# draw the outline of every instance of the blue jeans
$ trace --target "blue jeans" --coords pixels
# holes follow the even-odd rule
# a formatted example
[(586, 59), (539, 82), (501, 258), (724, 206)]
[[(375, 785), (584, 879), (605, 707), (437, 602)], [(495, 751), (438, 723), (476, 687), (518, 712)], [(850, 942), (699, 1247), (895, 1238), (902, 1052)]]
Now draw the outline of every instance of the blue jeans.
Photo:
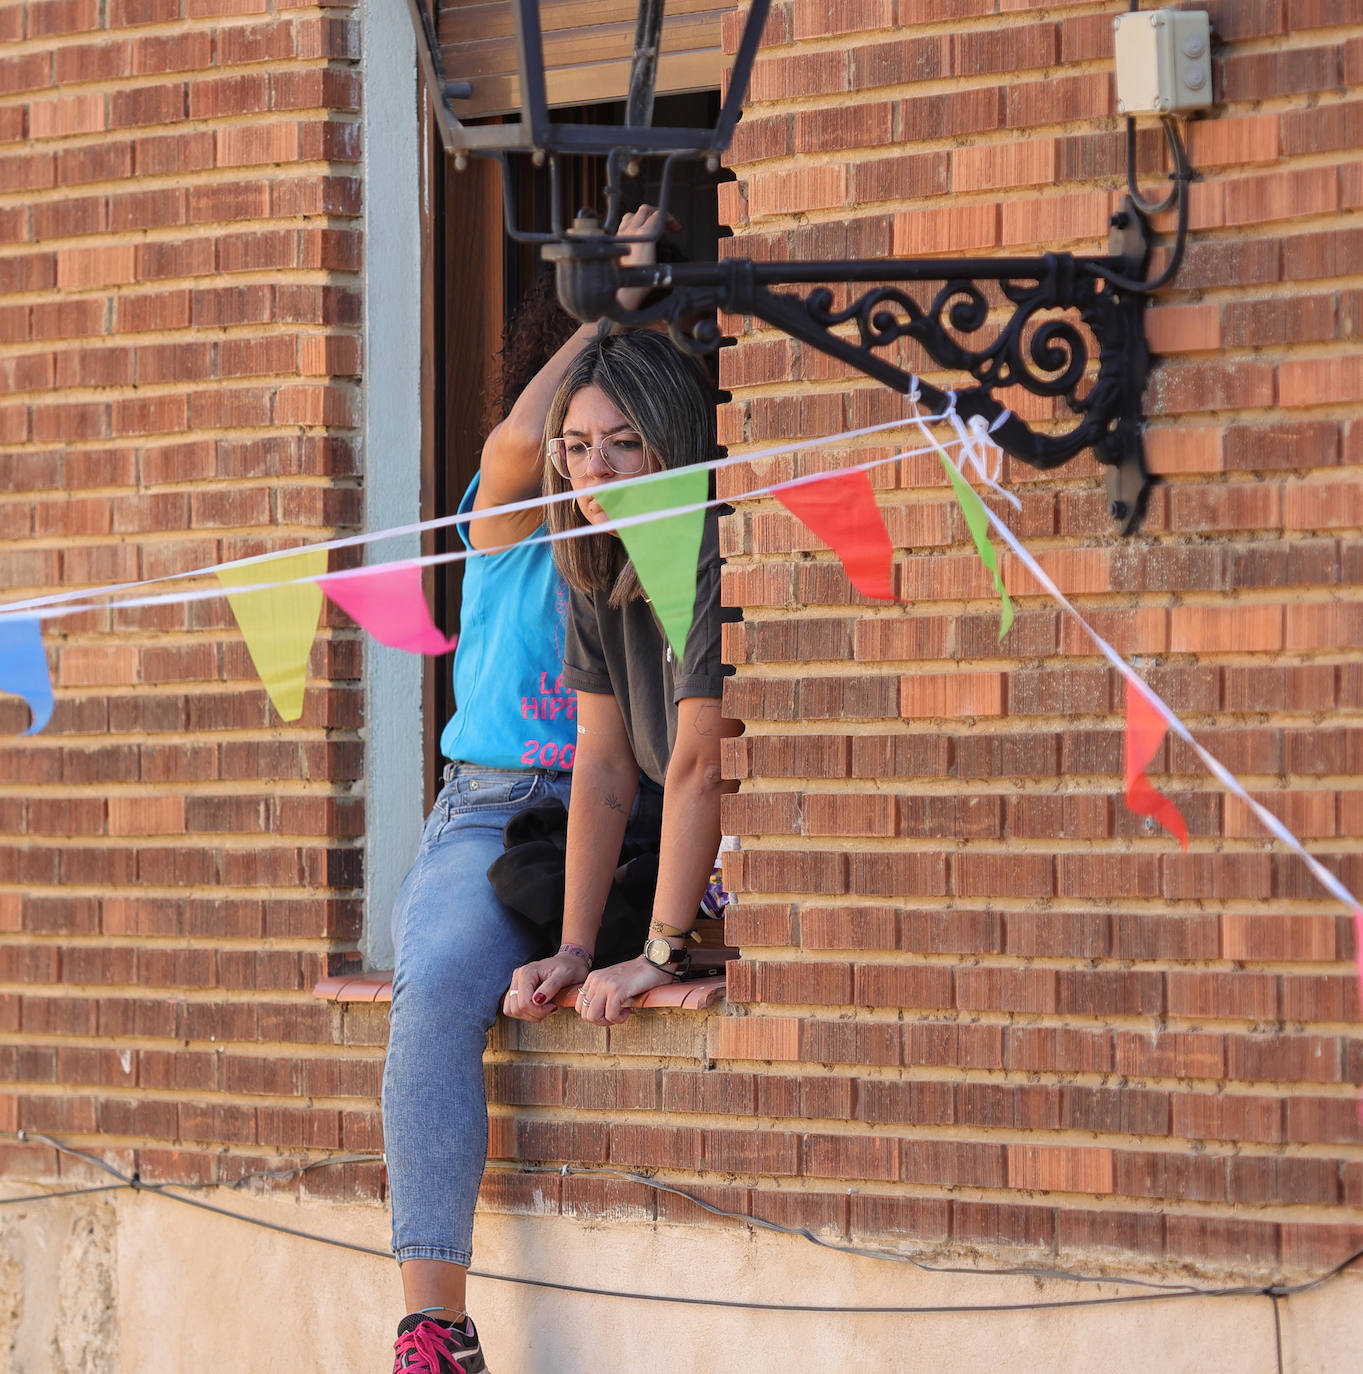
[(535, 771), (503, 771), (463, 763), (452, 768), (429, 816), (417, 858), (400, 887), (392, 918), (396, 953), (388, 1049), (383, 1082), (383, 1121), (393, 1225), (393, 1248), (398, 1260), (431, 1259), (470, 1265), (473, 1213), (486, 1157), (488, 1129), (482, 1060), (487, 1037), (514, 969), (540, 954), (534, 930), (499, 901), (486, 880), (486, 869), (503, 851), (503, 826), (522, 808), (551, 796), (568, 803), (569, 777)]

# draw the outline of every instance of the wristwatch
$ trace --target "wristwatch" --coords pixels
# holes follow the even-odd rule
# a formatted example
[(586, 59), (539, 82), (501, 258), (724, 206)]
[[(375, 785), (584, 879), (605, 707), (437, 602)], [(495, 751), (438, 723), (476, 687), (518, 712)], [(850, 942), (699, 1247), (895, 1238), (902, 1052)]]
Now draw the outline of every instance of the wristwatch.
[(647, 940), (643, 949), (643, 957), (645, 961), (671, 976), (675, 981), (679, 981), (687, 975), (691, 967), (691, 952), (689, 948), (675, 950), (667, 937), (654, 937)]

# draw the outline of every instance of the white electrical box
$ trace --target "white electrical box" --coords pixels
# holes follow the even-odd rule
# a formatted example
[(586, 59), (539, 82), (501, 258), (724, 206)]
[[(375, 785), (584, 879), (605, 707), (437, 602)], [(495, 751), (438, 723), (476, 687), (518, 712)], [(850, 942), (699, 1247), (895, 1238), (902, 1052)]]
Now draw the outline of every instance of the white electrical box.
[(1146, 113), (1165, 115), (1205, 108), (1213, 104), (1210, 19), (1206, 12), (1169, 9), (1124, 13), (1114, 20), (1117, 113), (1127, 115)]

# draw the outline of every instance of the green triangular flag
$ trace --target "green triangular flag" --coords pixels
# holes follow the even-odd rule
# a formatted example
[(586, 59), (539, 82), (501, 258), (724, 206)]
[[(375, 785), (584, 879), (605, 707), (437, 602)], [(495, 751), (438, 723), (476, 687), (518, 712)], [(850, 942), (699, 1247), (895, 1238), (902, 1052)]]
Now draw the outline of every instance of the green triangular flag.
[(1011, 627), (1015, 615), (998, 568), (996, 553), (988, 537), (988, 513), (976, 492), (946, 455), (939, 450), (939, 457), (952, 485), (981, 560), (991, 573), (1002, 602), (999, 636), (1000, 641)]
[(708, 497), (709, 474), (705, 468), (685, 468), (653, 481), (627, 486), (605, 484), (592, 490), (594, 499), (613, 521), (689, 505), (702, 507), (692, 511), (626, 527), (618, 531), (677, 659), (682, 657), (693, 617), (700, 546), (706, 512), (702, 506)]

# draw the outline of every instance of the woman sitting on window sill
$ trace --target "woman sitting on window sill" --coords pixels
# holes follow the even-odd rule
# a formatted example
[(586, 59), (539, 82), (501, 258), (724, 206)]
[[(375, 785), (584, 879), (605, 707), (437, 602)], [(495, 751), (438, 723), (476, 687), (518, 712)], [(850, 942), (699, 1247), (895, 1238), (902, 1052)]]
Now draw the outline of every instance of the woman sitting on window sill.
[[(678, 662), (617, 535), (569, 538), (555, 544), (555, 559), (571, 590), (563, 681), (578, 692), (577, 749), (569, 810), (561, 950), (516, 970), (502, 1007), (509, 1016), (537, 1022), (555, 1012), (554, 996), (561, 988), (582, 983), (574, 1006), (583, 1019), (604, 1026), (627, 1020), (635, 998), (685, 972), (687, 944), (711, 876), (720, 839), (721, 772), (720, 739), (741, 729), (721, 714), (720, 567), (716, 513), (709, 512), (703, 529), (693, 621)], [(601, 339), (580, 353), (548, 408), (546, 492), (573, 490), (577, 499), (550, 507), (548, 519), (553, 532), (603, 523), (608, 518), (592, 492), (613, 479), (706, 462), (714, 453), (714, 392), (702, 368), (659, 333), (644, 332)], [(615, 966), (593, 970), (593, 948), (636, 788), (662, 789), (658, 882), (649, 927), (639, 933), (639, 955)]]

